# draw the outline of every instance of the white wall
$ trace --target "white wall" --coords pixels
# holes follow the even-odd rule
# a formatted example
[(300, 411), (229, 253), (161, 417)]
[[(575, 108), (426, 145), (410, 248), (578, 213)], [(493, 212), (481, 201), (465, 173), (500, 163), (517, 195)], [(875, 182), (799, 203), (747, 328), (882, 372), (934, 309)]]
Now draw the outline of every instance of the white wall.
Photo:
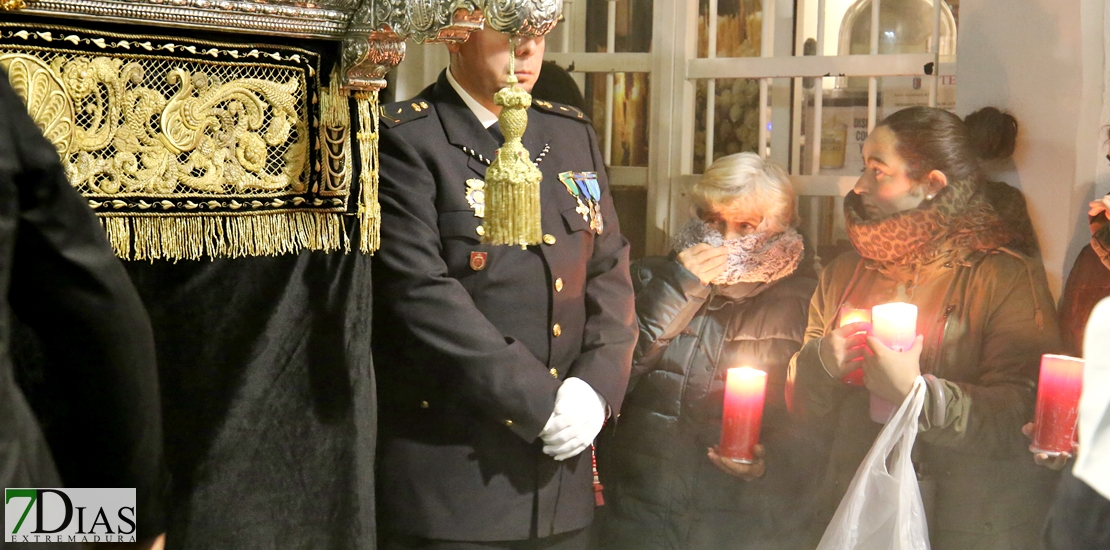
[(419, 44), (410, 40), (406, 45), (406, 53), (405, 57), (395, 70), (396, 74), (396, 80), (393, 84), (397, 101), (406, 100), (418, 94), (422, 89), (436, 81), (440, 71), (449, 64), (449, 55), (444, 44)]
[[(1093, 21), (1100, 21), (1097, 11), (1101, 5), (1103, 11), (1101, 15), (1103, 40), (1102, 74), (1091, 74), (1091, 79), (1102, 81), (1102, 105), (1098, 120), (1099, 121), (1100, 135), (1103, 139), (1099, 142), (1099, 146), (1095, 161), (1096, 171), (1096, 185), (1091, 197), (1100, 197), (1110, 192), (1110, 162), (1105, 162), (1106, 158), (1103, 154), (1107, 152), (1109, 139), (1106, 138), (1106, 129), (1110, 127), (1110, 5), (1102, 5), (1101, 0), (1090, 0), (1086, 5), (1091, 12), (1090, 16)], [(1097, 68), (1092, 68), (1092, 73), (1097, 72)]]
[(1011, 111), (1021, 126), (1014, 161), (995, 176), (1024, 191), (1041, 244), (1050, 285), (1057, 296), (1076, 255), (1089, 238), (1085, 215), (1087, 202), (1095, 196), (1095, 181), (1099, 174), (1105, 175), (1105, 148), (1099, 134), (1100, 120), (1107, 120), (1104, 77), (1106, 0), (961, 0), (959, 26), (957, 112), (962, 116), (990, 104)]

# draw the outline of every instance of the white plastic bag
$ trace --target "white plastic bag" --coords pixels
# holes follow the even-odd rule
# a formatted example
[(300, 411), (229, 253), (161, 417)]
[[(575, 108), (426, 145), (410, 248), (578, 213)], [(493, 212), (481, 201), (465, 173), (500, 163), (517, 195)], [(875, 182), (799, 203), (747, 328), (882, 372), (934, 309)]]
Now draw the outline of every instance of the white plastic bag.
[(926, 519), (920, 491), (910, 455), (918, 430), (918, 417), (925, 402), (926, 390), (924, 379), (918, 376), (910, 393), (882, 430), (857, 472), (816, 550), (926, 550), (930, 548)]

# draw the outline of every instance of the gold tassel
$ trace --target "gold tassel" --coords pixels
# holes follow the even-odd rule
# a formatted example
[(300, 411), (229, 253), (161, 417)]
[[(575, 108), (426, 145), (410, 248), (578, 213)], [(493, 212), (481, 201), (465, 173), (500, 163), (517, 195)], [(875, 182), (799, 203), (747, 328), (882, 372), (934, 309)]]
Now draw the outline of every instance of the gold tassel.
[(360, 226), (360, 249), (362, 253), (373, 254), (380, 246), (380, 206), (378, 200), (379, 167), (378, 150), (379, 127), (378, 114), (378, 90), (368, 92), (362, 91), (355, 93), (359, 122), (359, 130), (356, 136), (359, 144), (360, 170), (360, 192), (358, 210), (358, 218)]
[(518, 245), (522, 247), (539, 244), (542, 233), (540, 199), (541, 172), (531, 159), (530, 154), (521, 142), (528, 123), (527, 110), (530, 106), (532, 98), (528, 92), (518, 86), (514, 71), (515, 43), (510, 43), (510, 68), (507, 86), (495, 93), (495, 103), (502, 107), (498, 118), (504, 138), (504, 142), (486, 172), (485, 215), (483, 223), (484, 231), (483, 242), (498, 245)]

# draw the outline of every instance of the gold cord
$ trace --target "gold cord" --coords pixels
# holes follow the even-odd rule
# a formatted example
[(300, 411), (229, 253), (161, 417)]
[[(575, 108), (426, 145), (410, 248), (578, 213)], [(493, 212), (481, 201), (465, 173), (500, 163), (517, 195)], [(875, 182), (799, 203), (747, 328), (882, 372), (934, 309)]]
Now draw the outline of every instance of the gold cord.
[(367, 92), (355, 92), (360, 127), (357, 135), (360, 157), (360, 192), (358, 210), (358, 216), (360, 227), (360, 252), (372, 254), (380, 247), (380, 206), (378, 202), (379, 167), (378, 148), (379, 131), (378, 110), (378, 90)]
[(515, 73), (515, 37), (510, 37), (510, 72), (506, 87), (495, 93), (495, 103), (502, 107), (498, 118), (504, 138), (504, 142), (486, 172), (486, 198), (483, 242), (497, 245), (518, 245), (522, 247), (539, 244), (542, 235), (540, 195), (541, 172), (521, 142), (528, 123), (527, 110), (531, 103), (531, 95), (517, 84)]

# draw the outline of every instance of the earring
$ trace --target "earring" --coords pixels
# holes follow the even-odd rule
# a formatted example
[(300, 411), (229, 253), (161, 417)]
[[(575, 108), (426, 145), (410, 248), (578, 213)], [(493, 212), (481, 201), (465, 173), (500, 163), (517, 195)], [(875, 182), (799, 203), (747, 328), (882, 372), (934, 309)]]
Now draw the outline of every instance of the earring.
[(933, 200), (934, 196), (933, 194), (930, 194), (926, 195), (926, 200)]

